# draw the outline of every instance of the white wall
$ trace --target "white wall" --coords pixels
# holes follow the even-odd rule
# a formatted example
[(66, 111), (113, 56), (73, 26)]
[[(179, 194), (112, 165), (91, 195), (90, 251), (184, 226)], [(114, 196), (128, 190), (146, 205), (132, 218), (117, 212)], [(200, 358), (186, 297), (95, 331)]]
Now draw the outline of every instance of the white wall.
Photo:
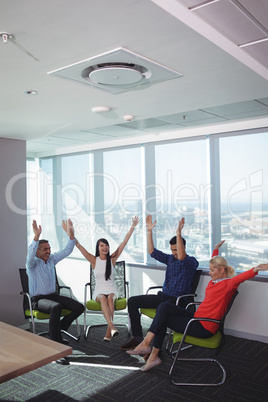
[[(14, 208), (26, 211), (26, 181), (25, 177), (26, 165), (26, 142), (23, 141), (0, 138), (0, 218), (1, 238), (0, 245), (1, 267), (0, 292), (0, 321), (10, 324), (18, 326), (25, 323), (22, 306), (22, 297), (20, 294), (21, 288), (18, 269), (25, 266), (26, 251), (27, 243), (27, 217), (18, 213)], [(11, 189), (10, 197), (7, 199), (8, 194), (6, 192), (9, 188), (10, 180), (14, 179), (22, 174), (24, 176), (15, 181)]]

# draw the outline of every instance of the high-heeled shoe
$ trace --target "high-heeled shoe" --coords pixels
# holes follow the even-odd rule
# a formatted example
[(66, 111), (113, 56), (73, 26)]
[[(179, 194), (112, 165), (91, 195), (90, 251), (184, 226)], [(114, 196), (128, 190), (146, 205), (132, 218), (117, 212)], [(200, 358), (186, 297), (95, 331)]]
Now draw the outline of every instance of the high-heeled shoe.
[(116, 338), (119, 334), (120, 333), (116, 330), (111, 330), (111, 332), (112, 338)]
[(111, 338), (105, 337), (104, 336), (103, 341), (110, 342), (111, 340)]

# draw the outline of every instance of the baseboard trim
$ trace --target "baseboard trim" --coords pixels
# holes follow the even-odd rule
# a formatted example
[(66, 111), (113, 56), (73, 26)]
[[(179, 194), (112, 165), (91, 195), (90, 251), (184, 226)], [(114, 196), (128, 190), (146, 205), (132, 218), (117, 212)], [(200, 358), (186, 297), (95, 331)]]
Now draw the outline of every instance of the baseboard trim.
[(268, 337), (266, 336), (255, 334), (247, 333), (245, 332), (228, 329), (225, 328), (224, 331), (225, 334), (228, 335), (234, 336), (240, 338), (259, 341), (264, 343), (268, 343)]

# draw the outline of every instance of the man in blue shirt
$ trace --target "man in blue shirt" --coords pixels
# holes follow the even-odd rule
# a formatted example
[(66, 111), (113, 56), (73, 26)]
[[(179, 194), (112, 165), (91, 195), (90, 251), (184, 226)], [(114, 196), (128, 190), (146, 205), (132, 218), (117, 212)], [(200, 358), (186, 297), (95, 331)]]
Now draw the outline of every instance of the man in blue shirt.
[(194, 258), (186, 254), (185, 247), (186, 243), (185, 239), (181, 236), (181, 232), (184, 226), (185, 220), (184, 218), (181, 219), (178, 226), (176, 234), (170, 241), (170, 247), (172, 254), (166, 254), (158, 250), (154, 246), (152, 232), (156, 222), (152, 223), (152, 216), (148, 215), (146, 219), (147, 235), (147, 244), (149, 254), (158, 261), (167, 265), (165, 279), (163, 286), (163, 290), (156, 295), (143, 295), (130, 297), (128, 301), (128, 312), (131, 324), (132, 333), (134, 338), (120, 347), (121, 350), (127, 350), (135, 348), (143, 340), (143, 336), (139, 308), (157, 308), (161, 303), (166, 302), (176, 303), (176, 298), (182, 295), (191, 293), (191, 286), (194, 278), (195, 272), (198, 266), (198, 261)]
[[(33, 224), (34, 240), (29, 247), (26, 262), (26, 270), (28, 275), (29, 285), (29, 293), (31, 297), (33, 309), (50, 314), (49, 327), (49, 335), (52, 340), (62, 343), (69, 343), (61, 337), (61, 330), (67, 330), (71, 324), (77, 317), (83, 313), (84, 308), (82, 304), (75, 300), (69, 297), (59, 295), (56, 291), (56, 280), (55, 265), (66, 257), (72, 252), (75, 245), (74, 229), (71, 220), (63, 221), (62, 226), (69, 237), (69, 241), (64, 249), (51, 256), (51, 249), (48, 240), (39, 240), (42, 230), (41, 225), (38, 226), (34, 219)], [(71, 313), (60, 320), (62, 309), (69, 309)]]

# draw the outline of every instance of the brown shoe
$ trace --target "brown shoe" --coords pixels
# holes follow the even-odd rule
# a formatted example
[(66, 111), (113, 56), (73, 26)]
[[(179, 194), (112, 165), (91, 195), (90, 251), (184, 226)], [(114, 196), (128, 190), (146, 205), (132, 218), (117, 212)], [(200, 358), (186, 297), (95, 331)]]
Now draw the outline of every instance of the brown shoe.
[(129, 350), (133, 349), (141, 343), (135, 340), (137, 339), (133, 338), (130, 341), (120, 346), (120, 349), (123, 350)]

